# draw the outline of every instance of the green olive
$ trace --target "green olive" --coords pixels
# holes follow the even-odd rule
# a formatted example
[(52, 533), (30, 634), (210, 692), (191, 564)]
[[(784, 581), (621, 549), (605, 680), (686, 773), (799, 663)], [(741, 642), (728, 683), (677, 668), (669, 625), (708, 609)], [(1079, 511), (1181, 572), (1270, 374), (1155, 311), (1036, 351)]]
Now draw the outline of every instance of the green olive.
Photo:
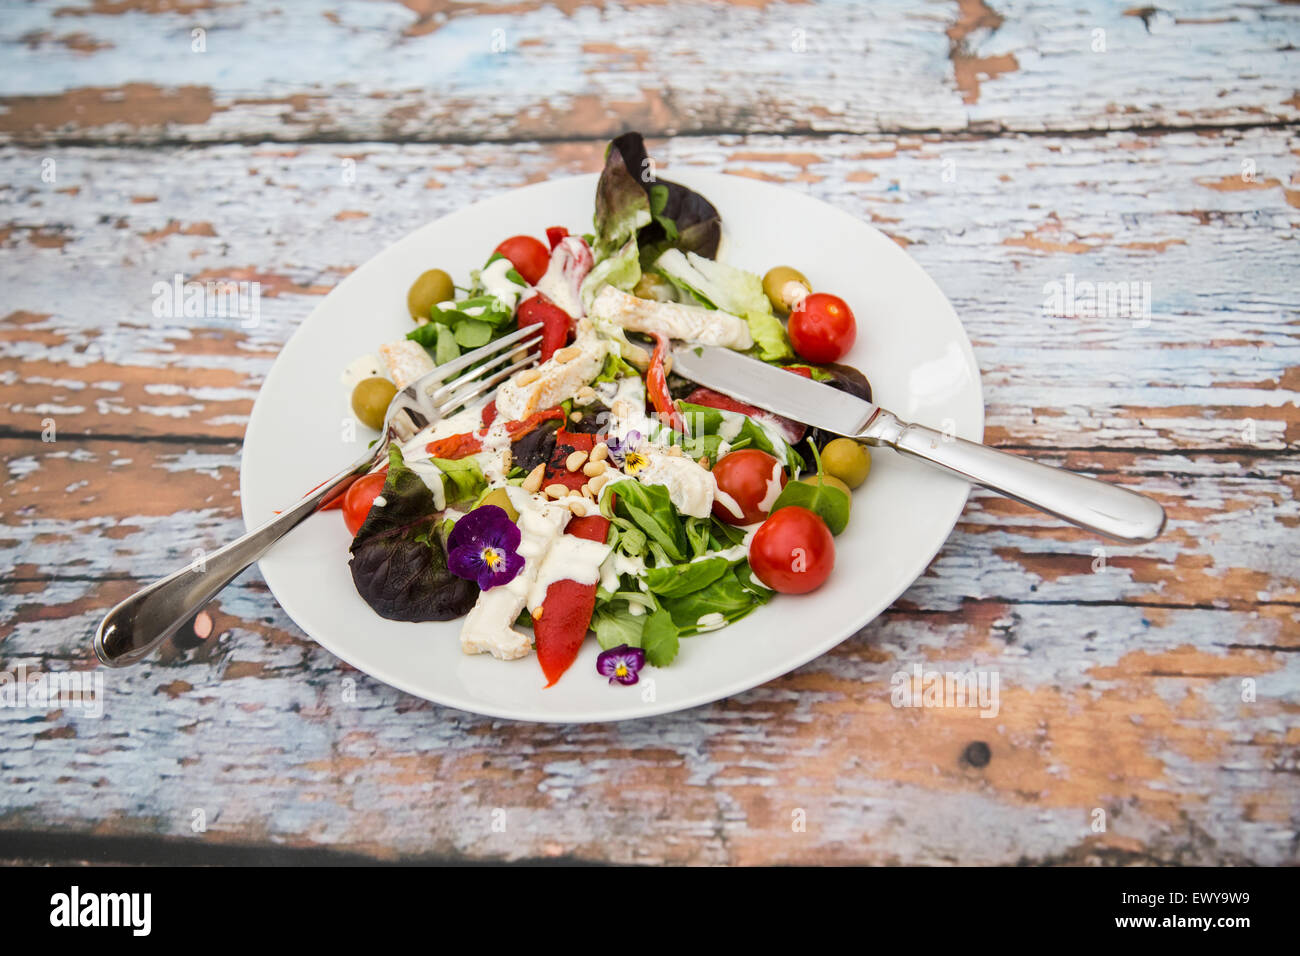
[(429, 320), (432, 307), (439, 303), (453, 299), (455, 294), (453, 281), (446, 271), (439, 269), (430, 269), (419, 276), (411, 286), (407, 298), (408, 308), (411, 318), (417, 320)]
[(497, 488), (488, 492), (478, 503), (477, 507), (481, 507), (493, 505), (504, 509), (512, 521), (517, 521), (519, 517), (518, 512), (511, 503), (505, 488)]
[(763, 289), (774, 309), (780, 315), (787, 315), (795, 304), (812, 292), (810, 283), (799, 271), (787, 266), (779, 266), (768, 270), (763, 279)]
[(395, 385), (388, 380), (380, 377), (372, 377), (363, 380), (356, 385), (351, 395), (351, 406), (357, 418), (368, 427), (378, 430), (382, 428), (388, 407), (397, 391)]
[(848, 438), (837, 438), (826, 445), (820, 452), (822, 466), (825, 473), (840, 480), (850, 488), (857, 488), (865, 481), (870, 471), (871, 461), (867, 448), (860, 443)]

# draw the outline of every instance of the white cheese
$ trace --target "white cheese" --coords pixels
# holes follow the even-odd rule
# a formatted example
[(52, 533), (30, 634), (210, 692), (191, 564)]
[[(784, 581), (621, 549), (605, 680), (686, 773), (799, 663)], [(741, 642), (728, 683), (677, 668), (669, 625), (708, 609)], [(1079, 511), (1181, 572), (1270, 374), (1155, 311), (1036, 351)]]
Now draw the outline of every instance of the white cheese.
[(525, 656), (532, 650), (530, 637), (512, 626), (524, 607), (549, 553), (560, 536), (571, 514), (567, 507), (511, 486), (506, 492), (519, 514), (521, 540), (518, 551), (526, 563), (509, 583), (483, 591), (466, 617), (461, 633), (461, 650), (467, 654), (489, 653), (498, 659), (510, 660)]
[(643, 484), (663, 486), (667, 490), (671, 503), (681, 514), (697, 517), (706, 517), (710, 514), (717, 488), (713, 474), (688, 456), (673, 456), (644, 445), (640, 452), (648, 457), (648, 463), (637, 471), (634, 477)]

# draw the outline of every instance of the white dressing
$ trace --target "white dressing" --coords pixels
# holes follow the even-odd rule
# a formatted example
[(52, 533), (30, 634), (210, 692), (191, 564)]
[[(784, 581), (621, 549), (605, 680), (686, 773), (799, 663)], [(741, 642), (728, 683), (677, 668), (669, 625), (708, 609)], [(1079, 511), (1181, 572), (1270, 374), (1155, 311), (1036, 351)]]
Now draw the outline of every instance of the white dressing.
[(507, 274), (513, 267), (512, 263), (503, 256), (480, 270), (479, 280), (486, 294), (496, 298), (502, 309), (513, 311), (525, 288), (509, 278)]

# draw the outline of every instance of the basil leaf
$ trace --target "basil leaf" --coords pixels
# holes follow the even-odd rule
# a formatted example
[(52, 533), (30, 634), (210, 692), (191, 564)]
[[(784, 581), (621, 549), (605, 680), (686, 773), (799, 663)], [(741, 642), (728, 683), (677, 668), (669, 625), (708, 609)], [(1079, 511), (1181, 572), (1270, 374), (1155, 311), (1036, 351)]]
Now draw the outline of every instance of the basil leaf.
[(821, 481), (819, 476), (813, 475), (806, 481), (789, 481), (774, 503), (770, 513), (774, 513), (785, 507), (792, 505), (802, 507), (818, 515), (834, 535), (840, 534), (848, 524), (850, 510), (850, 498), (840, 489)]
[(731, 562), (723, 557), (712, 557), (701, 560), (697, 560), (687, 563), (647, 569), (644, 579), (649, 590), (662, 597), (678, 597), (705, 588), (724, 575), (730, 568)]

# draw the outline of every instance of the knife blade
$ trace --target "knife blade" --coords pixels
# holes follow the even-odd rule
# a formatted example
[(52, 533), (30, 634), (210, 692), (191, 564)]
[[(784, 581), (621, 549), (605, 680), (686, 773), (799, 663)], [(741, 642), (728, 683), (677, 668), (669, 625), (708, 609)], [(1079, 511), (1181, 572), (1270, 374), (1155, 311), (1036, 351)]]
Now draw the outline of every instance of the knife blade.
[(809, 425), (876, 446), (884, 446), (1093, 531), (1126, 541), (1150, 541), (1160, 534), (1166, 519), (1160, 503), (1127, 489), (1036, 462), (918, 424), (902, 421), (886, 410), (841, 391), (724, 348), (683, 345), (673, 351), (673, 372), (742, 401)]
[(681, 345), (673, 350), (673, 372), (744, 402), (808, 425), (812, 425), (835, 434), (853, 436), (862, 433), (881, 410), (878, 406), (835, 388), (722, 347)]

